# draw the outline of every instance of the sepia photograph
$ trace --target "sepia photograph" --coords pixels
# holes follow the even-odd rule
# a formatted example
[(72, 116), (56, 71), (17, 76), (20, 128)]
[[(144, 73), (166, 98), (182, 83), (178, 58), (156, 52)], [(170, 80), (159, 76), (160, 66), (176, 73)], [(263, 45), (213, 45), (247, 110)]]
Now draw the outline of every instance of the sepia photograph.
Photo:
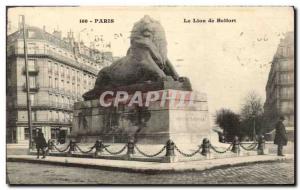
[(10, 186), (35, 185), (238, 185), (296, 185), (296, 156), (295, 96), (296, 92), (295, 61), (295, 8), (291, 6), (6, 6), (6, 183)]

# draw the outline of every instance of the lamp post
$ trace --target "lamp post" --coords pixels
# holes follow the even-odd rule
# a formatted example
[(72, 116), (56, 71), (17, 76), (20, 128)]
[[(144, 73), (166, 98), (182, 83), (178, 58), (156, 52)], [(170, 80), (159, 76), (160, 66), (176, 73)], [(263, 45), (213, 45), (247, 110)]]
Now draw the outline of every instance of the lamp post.
[(253, 120), (253, 141), (256, 141), (256, 137), (255, 139), (256, 133), (256, 128), (255, 130), (256, 126), (255, 128), (256, 123), (255, 118), (256, 120), (256, 114), (254, 113), (252, 114)]
[(27, 50), (26, 31), (25, 26), (25, 16), (23, 15), (21, 15), (22, 19), (23, 30), (23, 34), (24, 52), (25, 65), (26, 79), (26, 89), (27, 107), (28, 120), (29, 134), (29, 150), (32, 149), (32, 141), (33, 143), (32, 136), (32, 130), (31, 113), (31, 104), (29, 96), (30, 85), (29, 82), (29, 75), (28, 71)]

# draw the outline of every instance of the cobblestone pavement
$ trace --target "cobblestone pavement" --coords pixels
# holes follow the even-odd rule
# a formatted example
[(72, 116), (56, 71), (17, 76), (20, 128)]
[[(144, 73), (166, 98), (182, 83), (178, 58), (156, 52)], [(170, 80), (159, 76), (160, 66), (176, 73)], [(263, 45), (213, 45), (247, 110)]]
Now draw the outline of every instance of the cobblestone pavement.
[(219, 169), (215, 169), (199, 172), (190, 172), (167, 174), (151, 174), (131, 173), (116, 171), (107, 171), (96, 169), (88, 169), (72, 167), (68, 167), (48, 165), (35, 164), (16, 162), (7, 162), (7, 168), (8, 180), (10, 184), (294, 184), (294, 161), (289, 160), (289, 161), (266, 163), (252, 164), (245, 166), (241, 166)]

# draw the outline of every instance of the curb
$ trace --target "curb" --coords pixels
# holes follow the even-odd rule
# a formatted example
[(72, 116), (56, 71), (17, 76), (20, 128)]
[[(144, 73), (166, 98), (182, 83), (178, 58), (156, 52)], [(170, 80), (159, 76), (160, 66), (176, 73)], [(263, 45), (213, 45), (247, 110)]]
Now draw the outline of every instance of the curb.
[(85, 168), (94, 169), (99, 169), (109, 171), (118, 171), (122, 172), (139, 173), (155, 174), (162, 173), (167, 173), (173, 170), (167, 170), (149, 169), (129, 168), (124, 167), (110, 166), (98, 165), (90, 164), (74, 163), (64, 162), (45, 160), (35, 160), (23, 158), (7, 158), (7, 162), (20, 162), (38, 164), (45, 164), (58, 166), (73, 167)]
[(289, 160), (293, 160), (293, 158), (289, 158), (285, 157), (275, 159), (263, 160), (256, 160), (238, 163), (225, 164), (215, 165), (208, 166), (200, 168), (167, 168), (163, 169), (147, 168), (148, 169), (142, 168), (136, 168), (124, 167), (109, 165), (111, 166), (84, 163), (64, 162), (60, 161), (46, 160), (39, 160), (27, 158), (26, 158), (7, 157), (7, 162), (21, 162), (37, 164), (46, 164), (59, 166), (72, 167), (76, 167), (94, 169), (99, 169), (109, 171), (118, 171), (123, 172), (138, 173), (155, 174), (168, 173), (173, 172), (171, 173), (190, 172), (197, 172), (210, 170), (215, 169), (220, 169), (224, 168), (233, 167), (243, 166), (251, 164), (265, 163), (280, 162)]

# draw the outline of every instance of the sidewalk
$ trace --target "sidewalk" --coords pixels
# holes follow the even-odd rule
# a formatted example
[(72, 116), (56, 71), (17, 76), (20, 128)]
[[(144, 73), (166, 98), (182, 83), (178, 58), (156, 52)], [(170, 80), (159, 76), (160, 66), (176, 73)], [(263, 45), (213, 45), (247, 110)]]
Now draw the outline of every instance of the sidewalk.
[(26, 162), (44, 164), (49, 164), (65, 166), (79, 167), (99, 169), (124, 171), (131, 172), (156, 173), (176, 172), (191, 171), (200, 171), (219, 168), (245, 165), (253, 163), (270, 162), (289, 160), (294, 160), (294, 155), (290, 154), (283, 157), (272, 155), (249, 156), (243, 157), (235, 157), (219, 159), (215, 159), (196, 161), (169, 163), (145, 162), (135, 161), (117, 160), (113, 160), (89, 158), (62, 157), (49, 156), (45, 159), (36, 159), (36, 156), (30, 155), (7, 155), (7, 161), (18, 162)]

